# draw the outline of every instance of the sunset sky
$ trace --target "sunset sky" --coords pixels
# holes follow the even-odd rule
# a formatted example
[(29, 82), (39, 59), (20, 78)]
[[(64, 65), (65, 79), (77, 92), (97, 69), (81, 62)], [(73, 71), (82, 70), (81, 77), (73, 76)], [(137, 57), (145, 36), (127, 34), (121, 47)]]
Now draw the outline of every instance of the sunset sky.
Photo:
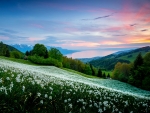
[(109, 50), (114, 49), (118, 50), (142, 47), (143, 46), (150, 46), (150, 0), (0, 0), (0, 41), (9, 44), (28, 44), (33, 45), (36, 43), (41, 43), (46, 45), (60, 47), (68, 49), (79, 50), (97, 50), (104, 49)]

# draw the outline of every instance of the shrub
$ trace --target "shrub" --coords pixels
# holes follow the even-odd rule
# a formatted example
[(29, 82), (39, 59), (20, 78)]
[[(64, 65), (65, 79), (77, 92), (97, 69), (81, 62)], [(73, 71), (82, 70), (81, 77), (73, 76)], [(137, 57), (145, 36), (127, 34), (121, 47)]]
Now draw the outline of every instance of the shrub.
[(62, 63), (55, 59), (48, 57), (50, 58), (45, 59), (42, 57), (40, 57), (36, 55), (32, 56), (29, 56), (28, 58), (31, 62), (42, 65), (49, 65), (58, 67), (62, 67)]
[(21, 58), (21, 54), (20, 53), (16, 51), (12, 51), (11, 53), (11, 57), (19, 59)]

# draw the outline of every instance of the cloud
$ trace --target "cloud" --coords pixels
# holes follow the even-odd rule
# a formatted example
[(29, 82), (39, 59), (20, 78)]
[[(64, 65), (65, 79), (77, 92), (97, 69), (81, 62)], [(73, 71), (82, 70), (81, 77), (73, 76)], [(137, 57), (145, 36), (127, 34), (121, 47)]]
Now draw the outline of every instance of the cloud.
[(113, 26), (105, 29), (102, 31), (108, 32), (112, 32), (125, 31), (132, 31), (136, 28), (134, 28), (128, 25), (121, 25), (119, 26)]
[(91, 19), (81, 19), (84, 20), (96, 20), (104, 18), (107, 18), (113, 15), (112, 13), (111, 15), (107, 15), (98, 17)]
[(42, 28), (40, 29), (44, 28), (42, 25), (38, 24), (31, 24), (31, 26), (37, 28)]
[(144, 29), (142, 30), (141, 31), (141, 32), (148, 31), (148, 29)]
[(130, 24), (130, 26), (136, 26), (138, 24)]
[(126, 36), (128, 34), (121, 34), (119, 35), (112, 35), (115, 36)]
[(7, 40), (11, 39), (10, 38), (6, 36), (0, 36), (0, 41)]
[(7, 29), (5, 29), (4, 32), (16, 34), (14, 33), (18, 33), (18, 32), (13, 30)]
[(94, 18), (94, 20), (105, 18), (112, 16), (113, 15), (107, 15), (105, 16)]

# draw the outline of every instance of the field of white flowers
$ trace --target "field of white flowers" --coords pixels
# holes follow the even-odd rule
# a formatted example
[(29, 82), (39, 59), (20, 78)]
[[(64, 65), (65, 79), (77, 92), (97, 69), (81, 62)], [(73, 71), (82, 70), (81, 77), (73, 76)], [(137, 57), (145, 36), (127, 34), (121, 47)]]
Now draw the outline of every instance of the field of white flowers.
[(133, 113), (146, 112), (146, 113), (150, 112), (150, 92), (142, 90), (121, 82), (113, 80), (103, 79), (97, 79), (87, 78), (74, 73), (70, 72), (51, 66), (32, 66), (5, 60), (0, 58), (0, 112), (35, 112), (46, 113), (44, 112), (55, 113), (103, 113), (101, 112), (110, 113)]

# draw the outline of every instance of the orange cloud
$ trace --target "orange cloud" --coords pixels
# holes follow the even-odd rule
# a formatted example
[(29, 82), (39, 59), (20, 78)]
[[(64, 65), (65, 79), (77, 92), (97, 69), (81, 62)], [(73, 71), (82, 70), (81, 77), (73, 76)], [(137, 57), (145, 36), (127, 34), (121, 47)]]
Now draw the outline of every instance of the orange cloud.
[(106, 41), (101, 41), (100, 44), (103, 45), (115, 45), (124, 44), (121, 42), (117, 41), (105, 40)]

